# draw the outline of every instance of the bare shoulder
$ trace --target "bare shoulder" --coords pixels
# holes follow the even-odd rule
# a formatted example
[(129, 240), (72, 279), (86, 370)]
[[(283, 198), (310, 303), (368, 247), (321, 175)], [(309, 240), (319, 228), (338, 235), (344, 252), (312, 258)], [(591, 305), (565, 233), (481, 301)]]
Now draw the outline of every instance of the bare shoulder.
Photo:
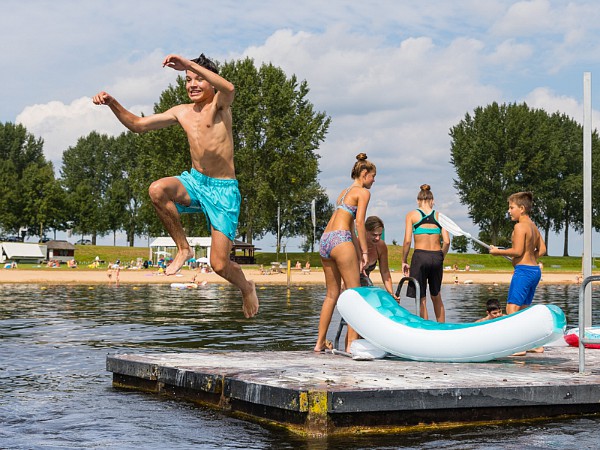
[(167, 109), (166, 113), (170, 113), (179, 118), (180, 117), (185, 114), (193, 110), (193, 104), (189, 103), (184, 103), (186, 104), (181, 104), (174, 106), (168, 110)]

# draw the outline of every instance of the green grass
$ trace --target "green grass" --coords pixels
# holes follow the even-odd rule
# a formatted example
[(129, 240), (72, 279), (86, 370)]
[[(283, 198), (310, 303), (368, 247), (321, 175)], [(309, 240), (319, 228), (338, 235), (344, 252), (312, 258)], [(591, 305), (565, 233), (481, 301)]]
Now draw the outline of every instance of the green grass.
[[(469, 254), (449, 253), (445, 259), (444, 265), (449, 266), (458, 265), (460, 269), (464, 269), (468, 263), (472, 270), (489, 271), (512, 271), (512, 264), (504, 258), (487, 254)], [(544, 266), (544, 271), (555, 272), (581, 272), (582, 268), (581, 257), (564, 257), (546, 256), (540, 259)], [(303, 266), (308, 258), (312, 267), (317, 267), (321, 266), (321, 260), (318, 252), (310, 253), (287, 253), (287, 259), (291, 260), (292, 266), (299, 260)], [(401, 270), (402, 264), (402, 246), (388, 245), (388, 256), (390, 268), (396, 271)], [(257, 264), (270, 265), (272, 261), (276, 260), (276, 253), (256, 253), (256, 258)], [(279, 253), (279, 260), (283, 263), (286, 255), (283, 253)], [(597, 265), (600, 267), (600, 260)]]
[[(125, 264), (132, 260), (136, 261), (138, 257), (146, 260), (149, 255), (149, 247), (141, 247), (76, 245), (75, 258), (83, 269), (97, 257), (106, 262), (100, 268), (106, 268), (106, 264), (120, 259)], [(512, 271), (512, 265), (506, 259), (485, 254), (469, 254), (449, 253), (446, 257), (444, 265), (449, 266), (458, 265), (460, 269), (464, 269), (465, 265), (469, 264), (473, 270), (498, 272), (507, 271)], [(544, 271), (553, 272), (581, 272), (582, 268), (581, 257), (566, 257), (546, 256), (540, 259), (544, 266)], [(322, 265), (318, 252), (299, 252), (287, 253), (279, 252), (279, 262), (285, 261), (286, 254), (293, 267), (298, 260), (304, 266), (307, 260), (310, 261), (311, 267), (316, 268)], [(402, 254), (402, 246), (388, 245), (390, 268), (396, 271), (401, 270)], [(270, 266), (272, 261), (276, 261), (276, 253), (256, 253), (256, 265)], [(36, 267), (32, 264), (18, 264), (22, 268)], [(593, 261), (600, 267), (600, 262)], [(60, 267), (66, 269), (66, 264)]]

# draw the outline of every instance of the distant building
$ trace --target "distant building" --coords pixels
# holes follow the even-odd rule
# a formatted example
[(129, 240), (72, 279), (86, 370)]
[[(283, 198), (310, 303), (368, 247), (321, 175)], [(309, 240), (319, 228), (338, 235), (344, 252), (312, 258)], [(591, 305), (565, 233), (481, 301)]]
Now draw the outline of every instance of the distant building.
[(51, 240), (42, 245), (46, 247), (46, 260), (57, 260), (64, 263), (75, 259), (75, 246), (67, 241), (65, 240)]
[(40, 245), (32, 243), (12, 242), (2, 242), (0, 245), (0, 263), (8, 262), (40, 264), (45, 258), (45, 256)]
[[(150, 243), (150, 259), (155, 264), (161, 257), (165, 259), (174, 258), (177, 252), (177, 248), (174, 241), (171, 237), (159, 237)], [(255, 259), (254, 254), (255, 246), (235, 239), (229, 258), (241, 264), (255, 264)], [(198, 261), (210, 261), (211, 245), (211, 237), (188, 237), (187, 240), (194, 253), (194, 258)]]

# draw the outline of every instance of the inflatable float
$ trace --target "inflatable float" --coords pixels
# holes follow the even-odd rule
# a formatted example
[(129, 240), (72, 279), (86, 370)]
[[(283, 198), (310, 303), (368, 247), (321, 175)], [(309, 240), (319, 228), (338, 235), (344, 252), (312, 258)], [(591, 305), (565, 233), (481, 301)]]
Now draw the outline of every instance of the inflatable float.
[[(579, 328), (572, 328), (574, 329), (567, 330), (564, 336), (564, 339), (568, 345), (575, 347), (579, 347)], [(600, 327), (586, 327), (585, 330), (585, 339), (600, 339)], [(592, 349), (600, 349), (600, 344), (585, 344), (584, 347)]]
[(171, 283), (170, 286), (173, 289), (196, 289), (198, 288), (198, 284), (194, 283)]
[(340, 296), (337, 306), (341, 315), (363, 338), (387, 353), (403, 358), (420, 361), (447, 362), (482, 362), (507, 356), (541, 346), (562, 337), (566, 326), (566, 319), (561, 309), (554, 305), (536, 305), (514, 314), (487, 321), (466, 324), (440, 323), (422, 319), (400, 306), (390, 294), (378, 287), (360, 287), (345, 290)]

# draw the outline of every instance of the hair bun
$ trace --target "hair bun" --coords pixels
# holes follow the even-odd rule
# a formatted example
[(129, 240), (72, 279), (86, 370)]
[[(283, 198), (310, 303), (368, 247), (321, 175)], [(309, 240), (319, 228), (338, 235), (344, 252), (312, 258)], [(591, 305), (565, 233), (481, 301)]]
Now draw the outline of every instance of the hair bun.
[(362, 161), (367, 160), (367, 156), (366, 153), (359, 153), (356, 157), (356, 158), (358, 161)]
[(430, 185), (426, 184), (424, 184), (420, 186), (420, 189), (423, 190), (427, 191), (431, 190), (431, 189)]

